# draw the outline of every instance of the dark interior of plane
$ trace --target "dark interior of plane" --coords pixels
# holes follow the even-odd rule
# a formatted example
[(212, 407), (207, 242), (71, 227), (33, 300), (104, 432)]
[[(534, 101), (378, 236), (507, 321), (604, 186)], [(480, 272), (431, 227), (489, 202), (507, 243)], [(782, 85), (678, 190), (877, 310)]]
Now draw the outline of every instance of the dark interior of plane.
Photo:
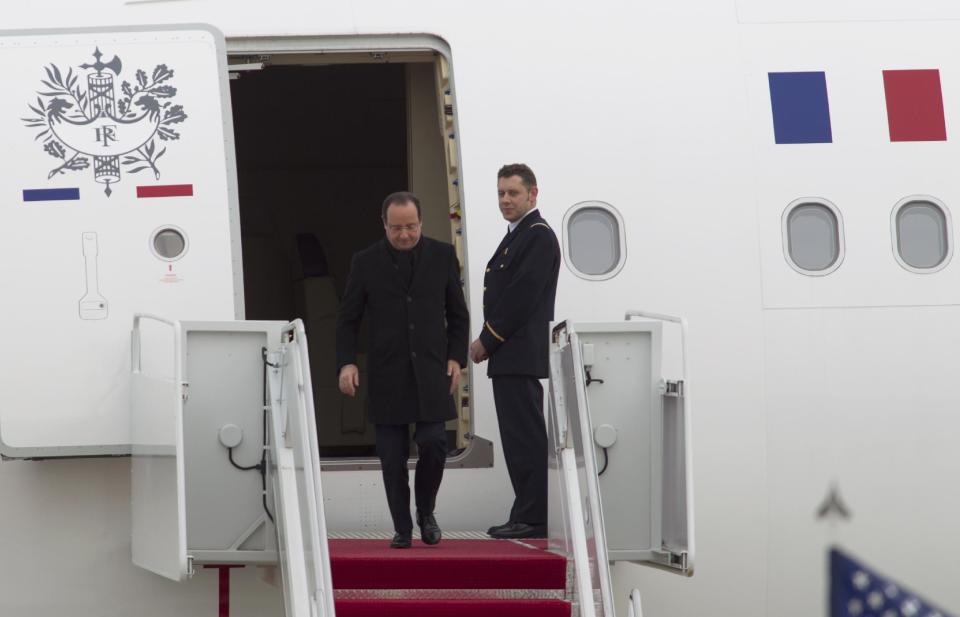
[[(336, 316), (353, 253), (384, 237), (379, 211), (384, 197), (395, 190), (410, 190), (415, 183), (422, 199), (425, 180), (412, 178), (409, 162), (414, 155), (429, 160), (444, 152), (439, 125), (424, 124), (428, 138), (413, 123), (410, 106), (415, 71), (429, 78), (434, 92), (415, 101), (436, 100), (431, 65), (377, 64), (294, 65), (274, 66), (240, 73), (230, 80), (237, 159), (246, 320), (280, 320), (303, 319), (307, 329), (321, 457), (375, 457), (373, 425), (367, 420), (363, 390), (355, 400), (338, 392), (334, 347)], [(424, 231), (441, 229), (440, 239), (449, 241), (450, 227), (444, 185), (442, 203), (424, 202)], [(358, 358), (363, 383), (366, 357), (362, 352)]]

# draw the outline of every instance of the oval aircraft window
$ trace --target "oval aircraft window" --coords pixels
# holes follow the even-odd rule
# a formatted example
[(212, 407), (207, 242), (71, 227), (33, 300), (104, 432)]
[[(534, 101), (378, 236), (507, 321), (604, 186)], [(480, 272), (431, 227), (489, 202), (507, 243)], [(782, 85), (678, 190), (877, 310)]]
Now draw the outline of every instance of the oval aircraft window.
[(949, 212), (943, 204), (933, 198), (924, 196), (907, 198), (898, 203), (894, 209), (891, 223), (893, 228), (894, 254), (901, 266), (913, 273), (930, 273), (938, 271), (947, 265), (952, 254), (951, 229)]
[(567, 211), (563, 224), (564, 257), (569, 269), (579, 277), (590, 280), (605, 280), (613, 277), (622, 269), (626, 257), (624, 225), (619, 213), (608, 203), (596, 201), (577, 203)]
[(151, 247), (155, 255), (162, 260), (173, 261), (183, 256), (187, 248), (187, 241), (186, 236), (182, 230), (174, 227), (164, 227), (155, 231), (151, 240)]
[(825, 200), (807, 198), (794, 201), (785, 210), (783, 218), (783, 239), (785, 256), (789, 264), (802, 275), (821, 276), (829, 274), (838, 268), (843, 259), (844, 251), (842, 220), (838, 208)]

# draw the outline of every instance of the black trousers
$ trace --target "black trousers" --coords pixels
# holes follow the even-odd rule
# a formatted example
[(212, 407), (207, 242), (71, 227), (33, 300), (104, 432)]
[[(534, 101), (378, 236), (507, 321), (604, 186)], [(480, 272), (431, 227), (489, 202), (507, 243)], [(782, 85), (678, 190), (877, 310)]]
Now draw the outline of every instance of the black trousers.
[[(395, 531), (403, 533), (411, 532), (413, 527), (410, 509), (410, 494), (408, 469), (409, 449), (409, 425), (376, 424), (376, 448), (381, 464), (387, 500)], [(424, 515), (433, 513), (437, 493), (441, 483), (447, 454), (447, 444), (444, 422), (417, 422), (414, 434), (414, 440), (418, 447), (419, 453), (415, 478), (415, 500), (417, 511)]]
[(522, 375), (492, 376), (493, 391), (500, 433), (506, 464), (515, 495), (515, 500), (511, 509), (509, 520), (534, 525), (547, 524), (547, 437), (543, 409), (543, 389), (538, 378)]

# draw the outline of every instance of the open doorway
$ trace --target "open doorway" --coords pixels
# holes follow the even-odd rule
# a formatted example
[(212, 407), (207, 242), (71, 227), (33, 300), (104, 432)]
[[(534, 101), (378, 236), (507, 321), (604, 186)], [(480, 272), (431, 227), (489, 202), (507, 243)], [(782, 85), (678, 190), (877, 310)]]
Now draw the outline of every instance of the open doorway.
[[(374, 428), (367, 418), (364, 388), (355, 400), (338, 392), (335, 359), (336, 317), (353, 253), (384, 237), (379, 213), (383, 197), (397, 190), (410, 190), (421, 196), (424, 235), (455, 244), (464, 267), (459, 231), (460, 211), (452, 137), (452, 117), (444, 59), (436, 53), (408, 53), (395, 62), (365, 54), (270, 56), (254, 64), (233, 58), (257, 69), (232, 72), (231, 89), (237, 158), (246, 319), (303, 320), (307, 330), (321, 456), (327, 459), (375, 459)], [(469, 428), (468, 374), (464, 371), (460, 418), (447, 424), (451, 453), (464, 449)], [(365, 383), (366, 357), (360, 354), (361, 384)]]

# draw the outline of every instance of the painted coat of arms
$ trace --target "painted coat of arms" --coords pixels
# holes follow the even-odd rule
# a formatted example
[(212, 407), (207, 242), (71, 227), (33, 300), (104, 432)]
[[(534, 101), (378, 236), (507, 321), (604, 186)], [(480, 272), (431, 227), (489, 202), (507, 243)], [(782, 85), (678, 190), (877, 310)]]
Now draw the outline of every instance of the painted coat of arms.
[(175, 72), (164, 64), (157, 65), (150, 74), (141, 69), (136, 71), (133, 83), (123, 80), (117, 93), (114, 77), (119, 78), (122, 68), (121, 59), (115, 55), (109, 62), (102, 62), (103, 55), (98, 47), (93, 54), (95, 63), (78, 65), (85, 72), (86, 88), (81, 87), (80, 80), (85, 75), (70, 68), (65, 72), (53, 64), (45, 68), (46, 79), (41, 79), (44, 89), (37, 92), (36, 105), (28, 104), (33, 116), (22, 119), (26, 126), (38, 131), (36, 141), (42, 143), (43, 150), (58, 161), (48, 174), (48, 179), (64, 174), (88, 169), (92, 164), (95, 181), (105, 185), (105, 194), (109, 197), (112, 192), (111, 185), (120, 182), (122, 171), (129, 173), (151, 172), (158, 181), (161, 173), (157, 163), (167, 150), (161, 143), (178, 140), (181, 134), (173, 127), (187, 119), (183, 106), (175, 103), (177, 88), (170, 84)]

